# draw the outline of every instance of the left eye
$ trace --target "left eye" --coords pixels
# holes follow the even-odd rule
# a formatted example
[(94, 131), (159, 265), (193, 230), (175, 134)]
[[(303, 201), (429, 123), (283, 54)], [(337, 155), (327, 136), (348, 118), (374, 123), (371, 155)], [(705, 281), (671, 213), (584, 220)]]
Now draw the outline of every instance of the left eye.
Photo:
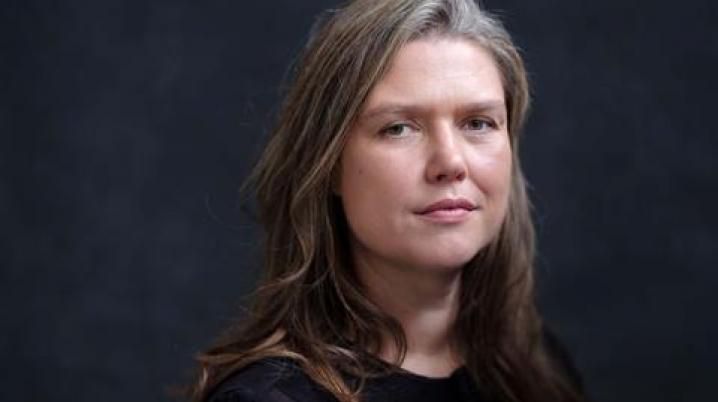
[(479, 131), (494, 127), (492, 123), (486, 120), (476, 118), (478, 119), (471, 119), (467, 121), (466, 126), (466, 127), (471, 130), (475, 130)]

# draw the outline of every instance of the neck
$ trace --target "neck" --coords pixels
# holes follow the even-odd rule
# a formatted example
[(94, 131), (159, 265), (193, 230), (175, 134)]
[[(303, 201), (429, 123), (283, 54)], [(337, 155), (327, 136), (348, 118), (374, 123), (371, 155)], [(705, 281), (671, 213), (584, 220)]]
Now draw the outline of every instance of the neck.
[[(451, 374), (461, 363), (452, 346), (452, 328), (457, 316), (461, 274), (461, 269), (444, 270), (416, 269), (397, 267), (366, 260), (357, 259), (357, 272), (368, 293), (370, 299), (402, 325), (407, 341), (407, 348), (405, 359), (400, 363), (403, 369), (422, 375), (432, 377), (445, 377)], [(380, 358), (389, 362), (396, 362), (399, 353), (390, 337), (386, 335)]]

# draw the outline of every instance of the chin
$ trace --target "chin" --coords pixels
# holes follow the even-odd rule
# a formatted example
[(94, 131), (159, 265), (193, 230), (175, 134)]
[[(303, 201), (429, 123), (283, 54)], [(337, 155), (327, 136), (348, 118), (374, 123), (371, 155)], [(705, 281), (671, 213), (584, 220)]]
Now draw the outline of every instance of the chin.
[(425, 249), (417, 256), (415, 266), (425, 267), (428, 270), (438, 270), (444, 272), (448, 272), (463, 268), (480, 250), (474, 247), (467, 249), (446, 248), (437, 250), (435, 247)]

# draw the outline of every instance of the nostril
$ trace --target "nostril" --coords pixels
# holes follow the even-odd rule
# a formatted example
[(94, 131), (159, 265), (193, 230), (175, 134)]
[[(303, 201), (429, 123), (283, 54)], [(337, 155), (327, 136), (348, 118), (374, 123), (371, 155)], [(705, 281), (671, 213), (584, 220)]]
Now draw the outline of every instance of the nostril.
[(435, 176), (435, 180), (438, 182), (448, 181), (459, 180), (463, 180), (466, 176), (466, 172), (462, 170), (463, 171), (457, 171), (452, 174), (442, 173), (440, 173)]

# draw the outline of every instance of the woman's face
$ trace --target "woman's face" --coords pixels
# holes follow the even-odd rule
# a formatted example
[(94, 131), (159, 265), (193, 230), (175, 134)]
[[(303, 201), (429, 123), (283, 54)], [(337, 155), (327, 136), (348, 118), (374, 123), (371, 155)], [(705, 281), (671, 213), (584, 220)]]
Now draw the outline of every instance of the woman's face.
[(411, 42), (400, 49), (387, 74), (372, 90), (363, 110), (351, 130), (341, 157), (340, 176), (335, 191), (340, 196), (350, 229), (354, 256), (361, 263), (415, 270), (448, 271), (462, 267), (496, 236), (507, 210), (511, 176), (511, 152), (507, 127), (507, 115), (501, 78), (491, 56), (475, 43), (462, 39), (430, 38)]

